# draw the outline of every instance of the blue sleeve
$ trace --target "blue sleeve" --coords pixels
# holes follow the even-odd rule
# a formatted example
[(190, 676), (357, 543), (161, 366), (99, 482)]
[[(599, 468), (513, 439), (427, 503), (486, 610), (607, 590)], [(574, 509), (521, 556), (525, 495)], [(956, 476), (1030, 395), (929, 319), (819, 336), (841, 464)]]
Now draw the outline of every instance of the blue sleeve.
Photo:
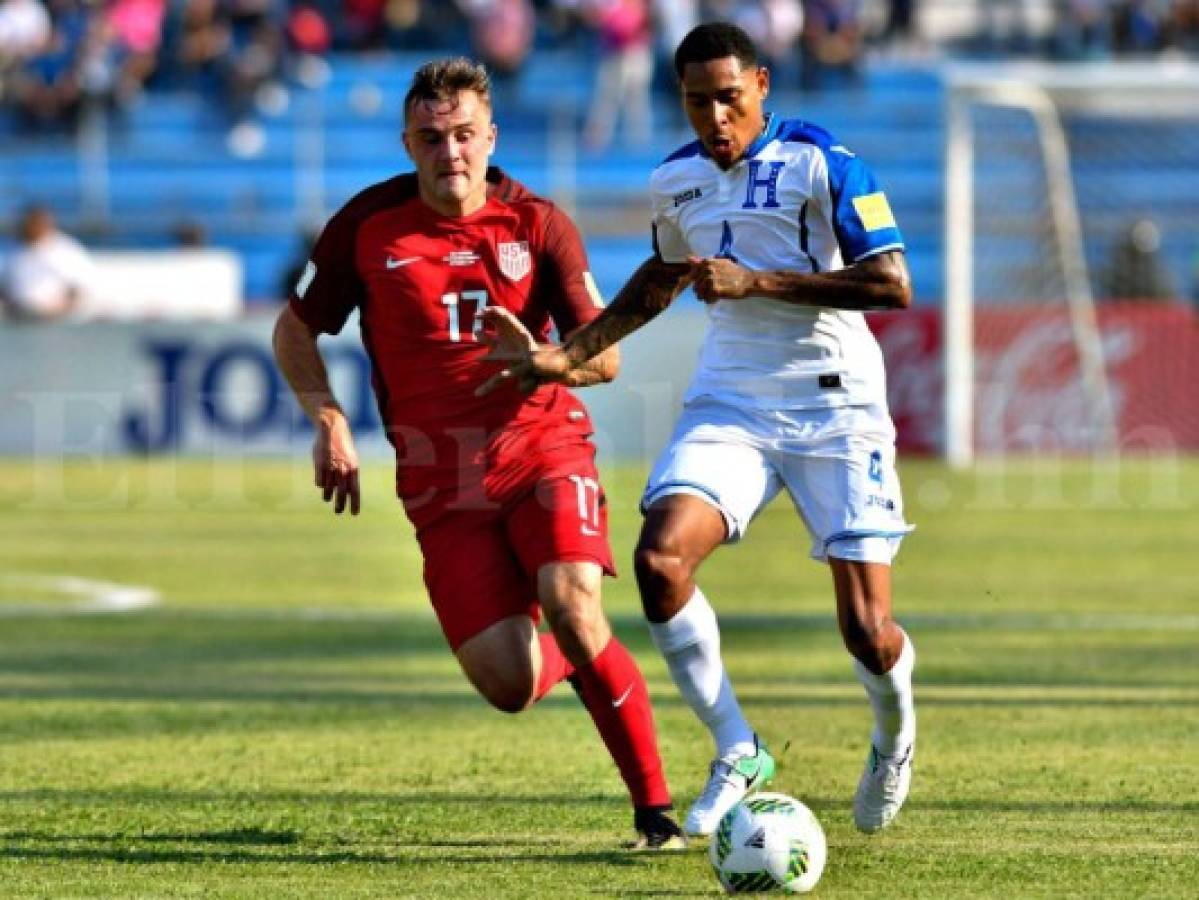
[(885, 194), (871, 171), (861, 160), (838, 145), (825, 151), (829, 172), (833, 227), (844, 261), (848, 265), (868, 256), (887, 250), (904, 250), (904, 242)]

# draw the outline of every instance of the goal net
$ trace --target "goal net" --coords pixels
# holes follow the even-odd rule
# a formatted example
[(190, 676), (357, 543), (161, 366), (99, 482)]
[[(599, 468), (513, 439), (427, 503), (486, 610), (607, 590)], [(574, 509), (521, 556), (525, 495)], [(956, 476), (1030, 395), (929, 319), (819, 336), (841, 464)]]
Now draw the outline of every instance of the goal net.
[(1133, 450), (1170, 451), (1199, 448), (1199, 391), (1194, 390), (1199, 328), (1191, 302), (1199, 261), (1199, 65), (1165, 62), (1148, 64), (1021, 64), (959, 67), (949, 71), (947, 83), (945, 186), (945, 453), (952, 464), (966, 464), (979, 455), (1037, 452), (1109, 454)]

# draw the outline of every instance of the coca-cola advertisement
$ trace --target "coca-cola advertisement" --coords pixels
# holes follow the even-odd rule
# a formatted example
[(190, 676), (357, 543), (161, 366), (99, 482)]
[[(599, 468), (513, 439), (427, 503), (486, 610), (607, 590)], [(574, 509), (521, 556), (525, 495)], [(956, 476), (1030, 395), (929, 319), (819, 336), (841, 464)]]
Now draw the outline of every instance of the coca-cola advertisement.
[[(1103, 409), (1110, 408), (1120, 452), (1168, 452), (1199, 449), (1199, 316), (1182, 305), (1125, 303), (1101, 306), (1097, 313), (1106, 377), (1101, 393), (1086, 390), (1074, 332), (1066, 308), (1022, 307), (975, 310), (974, 388), (975, 450), (979, 455), (1026, 452), (1086, 452), (1094, 447), (1107, 419)], [(941, 449), (944, 417), (941, 312), (930, 308), (873, 315), (869, 318), (887, 359), (889, 400), (903, 450), (935, 454)]]

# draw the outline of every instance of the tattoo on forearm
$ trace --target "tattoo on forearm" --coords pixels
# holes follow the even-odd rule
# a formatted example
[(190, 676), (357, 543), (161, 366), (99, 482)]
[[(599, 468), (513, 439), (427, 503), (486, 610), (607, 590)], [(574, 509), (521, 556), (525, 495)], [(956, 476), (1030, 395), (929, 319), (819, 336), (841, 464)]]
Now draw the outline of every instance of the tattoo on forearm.
[(757, 276), (758, 289), (766, 296), (792, 303), (830, 308), (860, 311), (903, 308), (910, 302), (910, 277), (902, 253), (888, 252), (840, 270), (816, 274), (792, 272), (762, 272)]
[(592, 359), (571, 370), (566, 377), (566, 386), (573, 388), (582, 388), (604, 383), (611, 380), (606, 367), (597, 359)]
[(685, 285), (689, 267), (685, 264), (668, 264), (656, 259), (650, 258), (631, 277), (603, 313), (569, 339), (565, 346), (572, 359), (581, 361), (589, 360), (648, 322), (666, 309)]

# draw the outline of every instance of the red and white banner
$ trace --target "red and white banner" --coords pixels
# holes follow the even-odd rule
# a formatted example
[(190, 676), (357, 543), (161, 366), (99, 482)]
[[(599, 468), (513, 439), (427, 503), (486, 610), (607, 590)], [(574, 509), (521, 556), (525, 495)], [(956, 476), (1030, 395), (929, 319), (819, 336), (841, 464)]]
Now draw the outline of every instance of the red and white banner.
[[(1087, 451), (1090, 447), (1091, 414), (1082, 388), (1079, 361), (1066, 309), (1002, 308), (975, 311), (975, 440), (978, 454)], [(1122, 452), (1164, 452), (1199, 449), (1199, 315), (1181, 305), (1111, 304), (1097, 310), (1112, 402)], [(916, 452), (938, 453), (942, 443), (943, 413), (942, 331), (940, 310), (921, 309), (869, 316), (887, 360), (889, 401), (902, 448)]]

